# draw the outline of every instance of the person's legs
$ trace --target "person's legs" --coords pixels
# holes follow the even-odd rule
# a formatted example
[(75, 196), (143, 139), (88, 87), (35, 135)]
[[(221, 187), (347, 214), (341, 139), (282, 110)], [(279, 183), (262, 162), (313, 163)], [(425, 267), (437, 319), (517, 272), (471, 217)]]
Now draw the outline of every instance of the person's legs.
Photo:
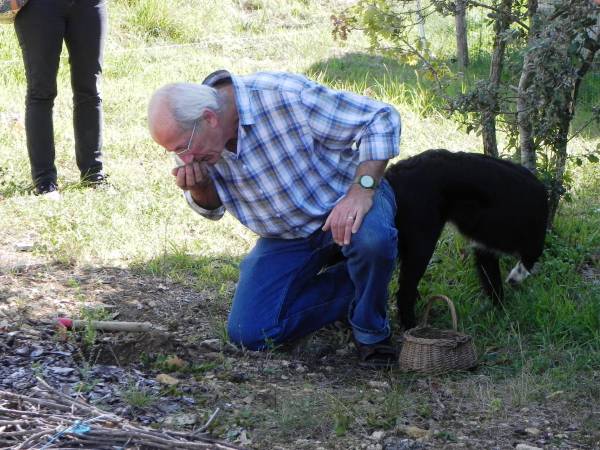
[(275, 344), (299, 338), (347, 316), (353, 327), (355, 338), (360, 342), (368, 344), (380, 342), (388, 337), (390, 333), (387, 316), (387, 288), (393, 271), (396, 254), (396, 230), (394, 226), (395, 202), (390, 187), (385, 183), (375, 195), (373, 207), (365, 219), (358, 233), (353, 235), (351, 244), (342, 249), (347, 259), (323, 270), (324, 266), (339, 249), (333, 241), (330, 232), (317, 231), (310, 238), (291, 240), (261, 238), (240, 266), (240, 277), (229, 318), (228, 331), (232, 341), (251, 349), (265, 349), (270, 343)]
[(240, 267), (240, 277), (229, 316), (228, 331), (230, 339), (234, 342), (252, 350), (265, 349), (270, 345), (294, 340), (313, 332), (328, 324), (345, 317), (349, 305), (354, 295), (354, 289), (346, 270), (344, 261), (325, 270), (321, 270), (336, 249), (330, 234), (319, 231), (309, 238), (289, 240), (260, 238), (255, 247), (243, 261)]
[(73, 93), (73, 117), (75, 137), (75, 149), (77, 165), (80, 171), (82, 180), (96, 181), (97, 176), (102, 174), (102, 101), (99, 89), (103, 58), (103, 51), (108, 26), (106, 0), (77, 0), (72, 5), (69, 11), (65, 36), (65, 40), (69, 53), (69, 59), (71, 70), (71, 82)]
[(390, 327), (387, 313), (388, 287), (394, 268), (397, 256), (397, 232), (394, 221), (396, 210), (394, 195), (391, 188), (387, 182), (383, 181), (374, 196), (372, 208), (366, 216), (358, 232), (352, 235), (350, 244), (341, 248), (347, 259), (347, 268), (356, 292), (348, 313), (349, 321), (352, 326), (355, 339), (362, 344), (374, 344), (382, 341), (390, 336)]
[(57, 173), (54, 163), (55, 157), (52, 112), (54, 101), (57, 94), (56, 80), (65, 26), (63, 0), (30, 0), (26, 6), (20, 11), (15, 20), (15, 29), (23, 55), (27, 84), (25, 120), (28, 153), (30, 161), (33, 182), (38, 187), (43, 184), (56, 183)]

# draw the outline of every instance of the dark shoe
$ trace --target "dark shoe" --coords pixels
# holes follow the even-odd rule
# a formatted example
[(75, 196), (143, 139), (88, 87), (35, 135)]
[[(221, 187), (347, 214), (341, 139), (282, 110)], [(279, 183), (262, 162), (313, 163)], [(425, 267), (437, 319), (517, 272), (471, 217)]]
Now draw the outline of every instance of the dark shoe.
[(87, 186), (92, 187), (96, 187), (107, 184), (108, 182), (107, 180), (108, 176), (101, 172), (97, 172), (93, 173), (86, 174), (81, 176), (81, 183)]
[(36, 185), (35, 191), (35, 195), (42, 196), (46, 196), (47, 198), (56, 199), (60, 198), (60, 195), (58, 191), (58, 187), (55, 182), (49, 181), (51, 182), (43, 182)]
[(377, 369), (383, 369), (398, 368), (398, 353), (390, 338), (387, 338), (382, 341), (374, 344), (363, 344), (356, 341), (354, 342), (360, 359), (359, 366), (366, 368)]

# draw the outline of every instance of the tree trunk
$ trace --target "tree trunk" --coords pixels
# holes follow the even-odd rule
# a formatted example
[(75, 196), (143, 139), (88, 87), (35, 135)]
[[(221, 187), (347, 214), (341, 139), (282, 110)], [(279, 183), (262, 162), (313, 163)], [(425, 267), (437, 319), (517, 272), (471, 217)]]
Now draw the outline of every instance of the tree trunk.
[(458, 65), (463, 72), (469, 64), (467, 32), (466, 11), (466, 0), (456, 0), (455, 2), (456, 8), (455, 21), (457, 48), (457, 57)]
[(531, 118), (531, 110), (527, 103), (528, 91), (535, 69), (534, 65), (531, 60), (531, 56), (526, 53), (518, 87), (517, 110), (517, 122), (519, 133), (519, 150), (522, 165), (533, 173), (536, 173), (536, 151), (534, 141), (533, 130)]
[(490, 78), (489, 87), (492, 98), (487, 110), (482, 115), (482, 132), (484, 151), (486, 155), (497, 157), (498, 153), (496, 133), (496, 118), (498, 102), (497, 98), (500, 85), (500, 81), (503, 67), (506, 44), (502, 34), (511, 26), (511, 16), (513, 0), (502, 0), (499, 9), (499, 15), (494, 24), (494, 32), (495, 36), (490, 69)]
[(420, 0), (416, 0), (416, 11), (418, 28), (419, 38), (422, 48), (427, 48), (427, 43), (424, 25), (424, 18), (422, 13), (421, 2)]
[(552, 184), (549, 195), (549, 205), (548, 228), (552, 227), (556, 213), (558, 209), (559, 202), (564, 192), (564, 177), (568, 155), (567, 148), (568, 138), (568, 134), (571, 122), (575, 114), (575, 108), (580, 86), (583, 79), (586, 74), (592, 67), (595, 55), (600, 51), (600, 45), (599, 24), (591, 30), (583, 49), (581, 65), (576, 73), (571, 90), (565, 92), (566, 99), (564, 113), (560, 115), (560, 121), (558, 129), (558, 134), (555, 141), (555, 152), (556, 156), (555, 171)]
[(559, 202), (564, 193), (564, 177), (568, 153), (567, 152), (568, 132), (571, 119), (565, 114), (560, 125), (560, 135), (555, 144), (555, 155), (554, 172), (553, 177), (549, 191), (549, 206), (547, 226), (548, 230), (552, 228), (554, 219), (558, 208)]
[[(530, 52), (526, 53), (518, 86), (517, 109), (517, 124), (519, 132), (519, 149), (521, 164), (533, 173), (537, 172), (536, 154), (531, 117), (532, 112), (527, 103), (527, 99), (530, 94), (528, 90), (531, 84), (535, 69)], [(528, 47), (533, 42), (537, 28), (535, 21), (538, 5), (538, 0), (528, 0), (528, 15), (530, 28), (528, 38)]]

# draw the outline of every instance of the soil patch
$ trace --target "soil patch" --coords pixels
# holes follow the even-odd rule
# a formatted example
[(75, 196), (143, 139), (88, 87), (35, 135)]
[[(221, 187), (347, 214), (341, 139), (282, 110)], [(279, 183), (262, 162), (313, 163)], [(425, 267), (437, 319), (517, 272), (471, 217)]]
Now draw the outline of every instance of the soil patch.
[[(262, 352), (247, 352), (223, 341), (222, 331), (227, 315), (227, 305), (209, 292), (199, 292), (185, 285), (115, 267), (80, 267), (38, 260), (29, 254), (3, 248), (0, 271), (0, 390), (26, 395), (35, 391), (38, 376), (60, 391), (124, 418), (149, 427), (191, 431), (206, 426), (213, 436), (248, 449), (377, 449), (466, 448), (507, 449), (522, 445), (548, 449), (600, 449), (600, 372), (591, 380), (572, 380), (581, 387), (572, 391), (545, 392), (537, 385), (534, 374), (517, 373), (498, 376), (504, 368), (483, 365), (473, 372), (436, 376), (421, 376), (392, 371), (376, 372), (359, 368), (348, 330), (332, 326), (288, 348)], [(59, 316), (126, 321), (149, 321), (159, 329), (152, 333), (103, 333), (90, 327), (81, 331), (58, 331), (54, 323)]]

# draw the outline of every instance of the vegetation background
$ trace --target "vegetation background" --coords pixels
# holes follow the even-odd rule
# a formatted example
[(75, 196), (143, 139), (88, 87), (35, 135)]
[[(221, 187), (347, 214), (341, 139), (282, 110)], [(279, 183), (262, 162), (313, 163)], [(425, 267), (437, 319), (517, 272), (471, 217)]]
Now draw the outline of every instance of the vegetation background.
[[(345, 42), (333, 40), (330, 16), (350, 4), (344, 0), (130, 0), (109, 3), (110, 31), (106, 51), (102, 92), (105, 111), (105, 163), (111, 185), (91, 191), (80, 185), (74, 159), (68, 59), (65, 47), (58, 78), (59, 92), (54, 109), (57, 162), (62, 199), (55, 202), (32, 195), (23, 124), (25, 80), (19, 47), (12, 26), (0, 27), (0, 245), (9, 249), (22, 240), (33, 242), (33, 254), (72, 267), (120, 267), (180, 283), (219, 302), (209, 333), (222, 339), (227, 307), (238, 275), (237, 264), (254, 244), (255, 237), (229, 216), (214, 224), (190, 212), (170, 175), (171, 159), (150, 140), (146, 125), (146, 107), (150, 94), (162, 84), (175, 81), (199, 81), (216, 69), (226, 68), (237, 74), (266, 70), (302, 72), (332, 87), (362, 93), (395, 105), (403, 117), (401, 159), (432, 147), (480, 152), (480, 139), (448, 119), (417, 68), (367, 51), (369, 44), (361, 33), (352, 33)], [(465, 242), (450, 229), (444, 234), (421, 287), (422, 297), (443, 292), (456, 302), (461, 329), (475, 337), (481, 362), (479, 375), (485, 379), (485, 394), (477, 398), (492, 415), (506, 407), (549, 401), (556, 392), (584, 406), (600, 400), (600, 166), (585, 161), (580, 165), (570, 163), (568, 174), (573, 185), (550, 233), (541, 271), (520, 289), (509, 292), (505, 309), (493, 309), (480, 293)], [(297, 405), (305, 419), (315, 412), (337, 418), (314, 432), (331, 446), (345, 435), (367, 435), (374, 430), (393, 427), (402, 405), (378, 403), (387, 419), (364, 427), (358, 418), (370, 407), (351, 401), (333, 401), (325, 395)], [(486, 16), (468, 16), (473, 72), (486, 72), (489, 44)], [(286, 442), (293, 436), (311, 434), (301, 419), (267, 425), (259, 420), (246, 426), (259, 442), (271, 433), (275, 442)], [(453, 21), (431, 16), (425, 25), (436, 54), (454, 55)], [(586, 78), (576, 122), (581, 123), (600, 99), (597, 69)], [(568, 143), (571, 155), (584, 154), (600, 145), (600, 129), (596, 124)], [(386, 398), (401, 398), (406, 387), (414, 378), (394, 373), (387, 378), (394, 394)], [(580, 442), (582, 448), (598, 447), (598, 422), (582, 420), (587, 438)], [(0, 303), (6, 298), (0, 285)], [(515, 262), (507, 257), (504, 268)]]

